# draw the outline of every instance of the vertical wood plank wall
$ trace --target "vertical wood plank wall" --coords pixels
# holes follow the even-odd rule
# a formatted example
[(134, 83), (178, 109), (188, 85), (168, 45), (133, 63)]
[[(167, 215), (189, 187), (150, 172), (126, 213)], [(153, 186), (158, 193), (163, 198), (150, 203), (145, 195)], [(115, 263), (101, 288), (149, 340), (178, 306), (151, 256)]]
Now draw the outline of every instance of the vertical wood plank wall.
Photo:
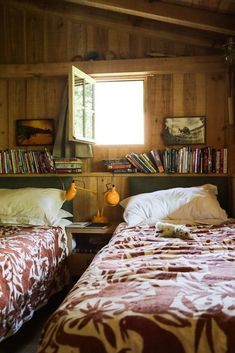
[[(89, 23), (82, 19), (82, 15), (78, 18), (69, 16), (67, 12), (62, 16), (41, 11), (27, 10), (19, 5), (7, 5), (7, 2), (0, 1), (0, 32), (3, 33), (0, 43), (0, 64), (29, 64), (71, 61), (73, 57), (78, 56), (83, 58), (89, 51), (97, 51), (102, 59), (107, 51), (113, 51), (117, 58), (143, 58), (148, 51), (160, 51), (170, 43), (140, 34), (135, 34), (111, 26), (103, 25), (97, 20)], [(188, 72), (170, 73), (147, 76), (146, 109), (146, 120), (145, 124), (146, 136), (145, 145), (128, 147), (116, 146), (107, 147), (101, 146), (94, 146), (94, 158), (84, 162), (84, 172), (98, 172), (103, 170), (102, 159), (122, 157), (127, 153), (133, 151), (138, 153), (147, 152), (152, 148), (165, 149), (162, 134), (163, 121), (166, 116), (207, 116), (206, 139), (206, 145), (218, 148), (223, 147), (229, 147), (229, 174), (235, 174), (235, 166), (233, 158), (235, 150), (235, 131), (234, 126), (228, 126), (227, 95), (227, 80), (226, 73), (206, 72), (195, 72), (192, 64), (192, 70)], [(60, 77), (20, 79), (4, 79), (0, 79), (0, 149), (16, 147), (15, 130), (15, 120), (26, 118), (54, 118), (56, 128), (63, 92), (66, 81), (66, 77)], [(80, 181), (85, 183), (86, 187), (104, 190), (107, 182), (115, 182), (121, 192), (121, 197), (128, 196), (127, 176), (116, 177), (108, 176), (81, 176)], [(85, 219), (92, 215), (96, 206), (96, 200), (93, 196), (79, 192), (79, 197), (74, 201), (77, 210), (76, 219)], [(188, 52), (190, 45), (171, 44), (171, 49), (184, 55)], [(120, 218), (122, 210), (118, 208), (108, 210), (112, 219)], [(207, 55), (206, 49), (201, 49), (196, 55)], [(110, 133), (115, 133), (115, 129), (111, 129)]]

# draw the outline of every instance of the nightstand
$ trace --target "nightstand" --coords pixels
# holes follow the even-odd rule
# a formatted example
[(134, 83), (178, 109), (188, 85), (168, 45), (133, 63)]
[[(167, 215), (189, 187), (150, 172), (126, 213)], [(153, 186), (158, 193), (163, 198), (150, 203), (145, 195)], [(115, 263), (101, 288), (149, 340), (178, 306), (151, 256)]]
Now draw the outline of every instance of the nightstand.
[[(77, 223), (73, 223), (65, 227), (68, 239), (69, 256), (69, 260), (70, 274), (73, 276), (80, 276), (85, 270), (91, 262), (97, 252), (104, 246), (108, 243), (113, 233), (117, 226), (117, 224), (111, 223), (105, 227), (94, 227), (96, 228), (88, 227), (80, 227)], [(72, 239), (74, 239), (76, 243), (76, 247), (72, 251)]]

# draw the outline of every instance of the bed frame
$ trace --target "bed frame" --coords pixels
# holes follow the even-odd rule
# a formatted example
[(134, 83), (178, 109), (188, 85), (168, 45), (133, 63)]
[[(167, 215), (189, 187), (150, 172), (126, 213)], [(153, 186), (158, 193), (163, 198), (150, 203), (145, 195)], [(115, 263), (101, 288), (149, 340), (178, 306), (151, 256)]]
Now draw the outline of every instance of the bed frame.
[(172, 188), (177, 187), (186, 187), (199, 186), (205, 184), (212, 184), (217, 186), (218, 190), (218, 200), (222, 208), (226, 210), (229, 216), (233, 215), (232, 214), (232, 210), (231, 187), (231, 179), (227, 176), (146, 176), (142, 177), (130, 177), (129, 185), (129, 189), (130, 195), (135, 195), (137, 194), (151, 192), (159, 190), (163, 190)]
[[(31, 176), (33, 177), (27, 176), (28, 177), (22, 176), (14, 176), (0, 177), (0, 188), (5, 188), (12, 189), (29, 187), (44, 188), (55, 188), (65, 190), (69, 187), (73, 179), (72, 177), (68, 176), (69, 177), (59, 176), (53, 176), (47, 175), (49, 176)], [(73, 203), (71, 202), (67, 202), (67, 201), (64, 203), (62, 208), (72, 213), (73, 213)]]

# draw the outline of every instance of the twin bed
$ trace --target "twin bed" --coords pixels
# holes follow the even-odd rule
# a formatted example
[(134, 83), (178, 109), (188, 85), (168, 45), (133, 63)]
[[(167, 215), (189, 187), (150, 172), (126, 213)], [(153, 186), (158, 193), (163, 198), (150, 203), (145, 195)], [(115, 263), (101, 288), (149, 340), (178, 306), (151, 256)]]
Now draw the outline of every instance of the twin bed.
[[(89, 267), (75, 285), (59, 307), (48, 320), (42, 332), (38, 353), (154, 353), (235, 353), (235, 220), (227, 218), (224, 208), (230, 216), (229, 197), (231, 191), (228, 177), (174, 177), (130, 177), (130, 199), (122, 200), (125, 222), (120, 223), (109, 243), (98, 253)], [(4, 236), (0, 237), (2, 242), (0, 259), (5, 259), (0, 268), (1, 339), (15, 332), (25, 320), (29, 319), (37, 308), (44, 304), (52, 293), (63, 286), (66, 280), (66, 266), (67, 250), (65, 234), (61, 226), (11, 227), (4, 224)], [(188, 237), (173, 232), (180, 223), (185, 225)], [(71, 180), (67, 180), (63, 188), (66, 189)], [(160, 228), (159, 224), (164, 224), (167, 228)], [(37, 265), (35, 257), (40, 261)]]
[[(194, 177), (190, 178), (178, 177), (174, 178), (170, 177), (132, 177), (130, 181), (130, 192), (133, 197), (121, 202), (124, 209), (124, 222), (119, 225), (109, 243), (102, 249), (59, 307), (46, 323), (42, 333), (38, 353), (130, 353), (235, 353), (235, 221), (227, 218), (223, 208), (230, 212), (229, 204), (230, 186), (228, 177)], [(164, 219), (174, 230), (181, 222), (186, 227), (189, 237), (182, 237), (174, 233), (165, 235), (159, 225), (159, 220)]]
[(37, 177), (0, 177), (0, 184), (0, 260), (0, 342), (18, 331), (22, 325), (32, 317), (35, 310), (46, 304), (49, 298), (64, 287), (67, 283), (69, 278), (67, 262), (68, 255), (66, 234), (64, 228), (68, 216), (72, 215), (71, 203), (64, 202), (65, 192), (71, 182), (72, 178), (46, 177), (41, 178)]

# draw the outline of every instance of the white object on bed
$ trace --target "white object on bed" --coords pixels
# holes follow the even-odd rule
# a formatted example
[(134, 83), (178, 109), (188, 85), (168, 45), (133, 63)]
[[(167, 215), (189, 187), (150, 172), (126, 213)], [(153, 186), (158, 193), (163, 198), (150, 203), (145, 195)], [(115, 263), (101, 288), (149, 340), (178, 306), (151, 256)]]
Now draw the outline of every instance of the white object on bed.
[(186, 226), (182, 225), (176, 225), (168, 223), (162, 222), (157, 222), (155, 226), (156, 228), (159, 232), (159, 236), (167, 238), (176, 238), (185, 239), (189, 240), (194, 239), (190, 231)]
[[(0, 222), (10, 224), (18, 224), (41, 225), (46, 225), (50, 226), (55, 224), (59, 219), (63, 219), (65, 214), (60, 210), (65, 200), (65, 191), (63, 190), (51, 188), (30, 188), (8, 189), (0, 189), (0, 202), (1, 206), (0, 211)], [(67, 213), (65, 217), (69, 217)]]
[(123, 216), (126, 223), (131, 226), (150, 224), (154, 224), (159, 221), (164, 220), (186, 220), (193, 223), (198, 222), (203, 223), (204, 220), (208, 224), (210, 219), (215, 223), (221, 223), (227, 220), (227, 214), (220, 206), (216, 196), (218, 192), (216, 186), (211, 184), (206, 184), (201, 186), (185, 188), (175, 188), (136, 195), (120, 201), (120, 205), (125, 208)]

